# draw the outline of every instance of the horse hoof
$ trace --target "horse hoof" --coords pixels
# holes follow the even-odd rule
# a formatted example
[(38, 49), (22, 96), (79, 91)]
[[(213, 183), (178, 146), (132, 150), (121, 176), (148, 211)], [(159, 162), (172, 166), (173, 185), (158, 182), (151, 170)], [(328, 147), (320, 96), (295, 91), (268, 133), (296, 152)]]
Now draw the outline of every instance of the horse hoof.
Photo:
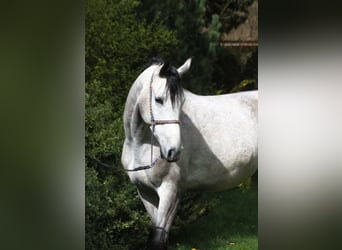
[(148, 250), (167, 250), (168, 248), (168, 235), (164, 228), (158, 227), (153, 227), (148, 238)]
[(168, 249), (166, 245), (164, 244), (152, 244), (149, 249), (150, 250), (166, 250)]

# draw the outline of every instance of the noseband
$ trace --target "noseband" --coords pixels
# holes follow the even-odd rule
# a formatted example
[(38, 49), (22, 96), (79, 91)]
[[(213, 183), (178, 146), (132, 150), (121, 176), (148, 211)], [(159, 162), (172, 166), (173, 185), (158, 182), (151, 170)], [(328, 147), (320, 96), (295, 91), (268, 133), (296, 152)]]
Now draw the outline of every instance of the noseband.
[(152, 168), (161, 157), (160, 156), (154, 160), (153, 159), (153, 142), (155, 127), (156, 125), (175, 124), (179, 124), (181, 123), (180, 120), (156, 120), (154, 117), (153, 111), (152, 108), (152, 86), (153, 80), (155, 73), (156, 69), (155, 68), (151, 77), (149, 91), (149, 105), (151, 121), (152, 130), (151, 137), (151, 162), (149, 165), (141, 166), (138, 167), (133, 169), (126, 169), (127, 172), (137, 171), (144, 170)]

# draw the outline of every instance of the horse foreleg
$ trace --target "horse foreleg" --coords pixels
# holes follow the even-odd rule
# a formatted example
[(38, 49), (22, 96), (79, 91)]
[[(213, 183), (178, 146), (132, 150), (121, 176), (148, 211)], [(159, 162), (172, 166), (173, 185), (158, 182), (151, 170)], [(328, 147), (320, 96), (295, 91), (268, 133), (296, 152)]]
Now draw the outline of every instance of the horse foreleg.
[(146, 210), (152, 222), (152, 227), (149, 235), (147, 241), (147, 249), (160, 249), (152, 242), (157, 242), (163, 232), (157, 226), (157, 220), (159, 199), (158, 195), (155, 191), (140, 189), (138, 189), (138, 191), (140, 198), (143, 203)]
[(157, 213), (157, 217), (153, 234), (151, 241), (151, 249), (157, 249), (162, 250), (167, 249), (168, 237), (168, 233), (172, 224), (172, 222), (175, 216), (178, 204), (180, 199), (177, 185), (173, 183), (163, 183), (158, 190), (159, 200), (159, 204)]
[(157, 212), (159, 200), (157, 193), (151, 192), (147, 192), (146, 190), (138, 189), (138, 193), (140, 198), (143, 203), (146, 210), (152, 222), (153, 227), (157, 226), (156, 225), (157, 217)]

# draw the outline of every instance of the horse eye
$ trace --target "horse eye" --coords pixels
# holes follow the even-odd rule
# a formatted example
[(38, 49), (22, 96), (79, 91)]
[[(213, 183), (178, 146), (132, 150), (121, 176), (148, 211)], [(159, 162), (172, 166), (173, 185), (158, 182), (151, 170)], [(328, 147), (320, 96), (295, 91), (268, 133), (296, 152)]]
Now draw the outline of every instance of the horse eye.
[(163, 103), (163, 99), (159, 97), (155, 98), (155, 101), (160, 104), (162, 105)]

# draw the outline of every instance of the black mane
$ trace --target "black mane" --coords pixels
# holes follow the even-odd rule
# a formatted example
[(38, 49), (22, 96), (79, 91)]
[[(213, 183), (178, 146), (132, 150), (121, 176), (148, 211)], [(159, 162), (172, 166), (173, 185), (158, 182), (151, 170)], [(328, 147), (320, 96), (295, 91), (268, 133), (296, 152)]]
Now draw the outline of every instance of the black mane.
[(150, 60), (147, 67), (151, 66), (152, 65), (163, 65), (159, 73), (159, 77), (166, 78), (166, 86), (167, 90), (170, 94), (171, 101), (172, 105), (174, 105), (176, 98), (183, 98), (183, 88), (180, 81), (180, 77), (177, 70), (174, 66), (170, 65), (169, 62), (165, 62), (160, 58), (154, 57), (150, 59)]

